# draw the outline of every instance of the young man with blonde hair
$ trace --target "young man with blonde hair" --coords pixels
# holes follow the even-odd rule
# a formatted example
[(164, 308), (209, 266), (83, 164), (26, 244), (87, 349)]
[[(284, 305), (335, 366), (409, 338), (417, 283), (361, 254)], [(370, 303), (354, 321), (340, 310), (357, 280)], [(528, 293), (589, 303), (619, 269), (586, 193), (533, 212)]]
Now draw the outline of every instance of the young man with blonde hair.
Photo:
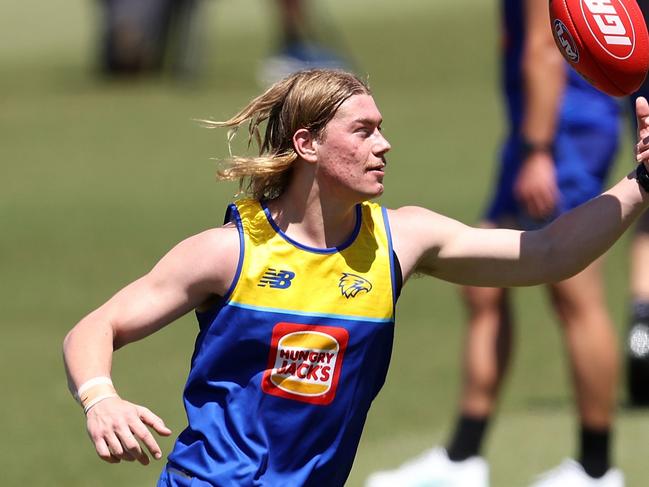
[[(70, 387), (86, 411), (88, 432), (100, 457), (108, 462), (149, 461), (145, 448), (156, 458), (163, 456), (147, 425), (163, 436), (172, 433), (150, 410), (120, 398), (110, 380), (112, 351), (155, 332), (191, 310), (196, 310), (200, 328), (184, 395), (189, 425), (179, 436), (158, 483), (162, 486), (283, 485), (343, 485), (350, 471), (369, 406), (384, 382), (391, 351), (395, 303), (402, 284), (416, 271), (461, 284), (500, 286), (529, 285), (560, 280), (581, 270), (614, 243), (649, 202), (649, 176), (643, 163), (638, 166), (639, 180), (631, 174), (602, 195), (557, 219), (545, 229), (530, 232), (472, 228), (423, 208), (408, 206), (391, 211), (368, 201), (381, 195), (389, 144), (381, 132), (382, 117), (366, 84), (351, 74), (326, 69), (299, 72), (274, 85), (234, 117), (213, 127), (248, 127), (250, 137), (260, 141), (259, 157), (233, 158), (222, 176), (240, 179), (253, 198), (238, 201), (229, 208), (226, 225), (195, 235), (177, 245), (146, 275), (127, 286), (73, 327), (64, 341), (64, 356)], [(649, 104), (642, 98), (638, 103), (640, 138), (649, 136)], [(649, 144), (638, 143), (638, 161), (649, 159)]]

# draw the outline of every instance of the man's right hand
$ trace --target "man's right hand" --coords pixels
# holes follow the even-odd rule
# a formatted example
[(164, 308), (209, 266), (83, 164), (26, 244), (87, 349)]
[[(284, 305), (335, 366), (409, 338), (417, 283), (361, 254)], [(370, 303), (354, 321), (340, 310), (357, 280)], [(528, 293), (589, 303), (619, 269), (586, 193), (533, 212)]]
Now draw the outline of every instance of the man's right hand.
[(553, 157), (549, 154), (544, 152), (537, 152), (530, 155), (524, 160), (514, 186), (514, 195), (530, 217), (537, 219), (544, 219), (553, 215), (556, 208), (559, 193), (556, 180), (556, 174)]
[(118, 463), (122, 460), (129, 461), (138, 461), (143, 465), (147, 465), (150, 461), (144, 446), (156, 460), (162, 458), (162, 452), (148, 426), (162, 436), (168, 436), (172, 433), (170, 429), (166, 427), (162, 419), (146, 408), (129, 402), (117, 397), (111, 397), (101, 401), (92, 407), (87, 413), (87, 429), (90, 437), (100, 458), (109, 463)]
[(646, 163), (649, 161), (649, 103), (645, 97), (638, 97), (635, 102), (637, 126), (637, 143), (635, 148), (636, 150), (636, 161)]

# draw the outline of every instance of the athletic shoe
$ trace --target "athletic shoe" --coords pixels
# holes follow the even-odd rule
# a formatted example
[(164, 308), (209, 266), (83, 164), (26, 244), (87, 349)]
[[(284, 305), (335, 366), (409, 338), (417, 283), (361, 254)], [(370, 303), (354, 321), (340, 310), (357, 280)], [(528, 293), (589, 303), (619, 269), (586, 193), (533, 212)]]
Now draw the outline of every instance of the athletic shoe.
[(446, 450), (442, 448), (435, 448), (424, 453), (394, 470), (377, 472), (369, 476), (364, 487), (488, 487), (488, 463), (481, 457), (473, 457), (460, 462), (454, 462), (449, 459)]
[(571, 459), (567, 459), (557, 467), (540, 476), (539, 479), (530, 487), (624, 487), (624, 478), (622, 472), (618, 469), (610, 468), (603, 477), (597, 479), (590, 477), (579, 463)]
[(295, 43), (285, 47), (283, 50), (268, 58), (262, 63), (258, 72), (258, 80), (261, 85), (269, 85), (298, 71), (306, 69), (317, 68), (343, 69), (347, 68), (347, 63), (335, 53), (322, 46), (311, 43)]

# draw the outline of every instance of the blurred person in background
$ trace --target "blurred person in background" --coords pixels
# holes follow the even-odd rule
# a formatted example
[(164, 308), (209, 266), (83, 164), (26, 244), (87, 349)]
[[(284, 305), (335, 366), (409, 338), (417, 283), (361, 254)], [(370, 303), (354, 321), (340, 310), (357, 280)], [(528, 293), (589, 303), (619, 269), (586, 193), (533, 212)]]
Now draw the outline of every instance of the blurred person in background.
[[(649, 212), (641, 216), (636, 225), (631, 245), (630, 264), (630, 316), (626, 339), (626, 383), (629, 405), (637, 407), (649, 407)], [(649, 97), (649, 79), (645, 79), (644, 83), (636, 93), (629, 98), (632, 113), (637, 96)], [(646, 22), (649, 22), (649, 0), (638, 0), (638, 4), (642, 11)], [(634, 122), (636, 117), (630, 117)]]
[(342, 46), (341, 36), (337, 33), (332, 23), (322, 11), (322, 5), (319, 6), (320, 10), (316, 11), (313, 6), (313, 2), (309, 0), (272, 0), (276, 3), (279, 20), (279, 34), (275, 52), (264, 60), (259, 69), (258, 76), (260, 84), (269, 85), (297, 71), (312, 68), (349, 69), (351, 64)]
[(100, 0), (101, 13), (100, 56), (101, 71), (108, 76), (130, 77), (144, 75), (157, 75), (169, 72), (177, 77), (192, 78), (198, 73), (202, 43), (202, 31), (199, 14), (203, 6), (203, 0)]
[[(128, 78), (146, 74), (157, 75), (169, 72), (175, 76), (188, 78), (196, 76), (200, 67), (204, 28), (199, 14), (204, 10), (204, 0), (101, 0), (101, 43), (100, 62), (103, 74)], [(257, 74), (261, 84), (268, 85), (297, 71), (310, 68), (346, 68), (350, 63), (341, 54), (341, 39), (331, 23), (321, 11), (315, 12), (311, 2), (306, 0), (272, 0), (277, 16), (277, 39), (274, 52), (263, 61)]]
[[(530, 229), (543, 227), (561, 214), (589, 200), (601, 192), (613, 162), (618, 144), (619, 108), (616, 100), (595, 89), (567, 65), (554, 43), (546, 0), (503, 0), (504, 46), (503, 81), (510, 132), (501, 149), (501, 163), (496, 188), (481, 225), (487, 227)], [(623, 486), (623, 474), (611, 465), (611, 435), (616, 405), (619, 362), (616, 334), (607, 306), (602, 274), (602, 263), (600, 259), (572, 278), (551, 284), (548, 289), (552, 305), (560, 323), (571, 373), (579, 423), (576, 460), (568, 459), (536, 481), (534, 487)], [(463, 360), (463, 377), (458, 419), (446, 447), (434, 448), (395, 470), (376, 473), (368, 479), (366, 487), (440, 485), (451, 487), (486, 487), (489, 483), (488, 465), (481, 453), (488, 425), (495, 411), (512, 353), (512, 329), (511, 290), (505, 288), (467, 287), (462, 290), (469, 320)]]
[(197, 315), (199, 330), (183, 397), (189, 426), (180, 434), (159, 480), (158, 486), (268, 485), (342, 486), (348, 477), (371, 402), (382, 387), (390, 359), (394, 328), (394, 307), (403, 282), (417, 272), (464, 285), (515, 286), (553, 282), (577, 273), (609, 248), (649, 205), (649, 142), (649, 105), (645, 99), (638, 100), (638, 168), (605, 193), (536, 231), (473, 228), (424, 208), (407, 206), (392, 211), (369, 201), (383, 194), (387, 152), (392, 148), (381, 132), (382, 117), (366, 84), (349, 73), (331, 70), (308, 70), (278, 82), (226, 122), (206, 122), (209, 127), (248, 128), (249, 140), (259, 141), (259, 156), (233, 157), (221, 172), (222, 178), (237, 179), (249, 197), (229, 206), (225, 224), (185, 239), (166, 254), (150, 272), (130, 284), (78, 322), (64, 339), (64, 359), (69, 387), (84, 410), (88, 432), (97, 454), (106, 462), (134, 461), (149, 464), (149, 453), (159, 460), (163, 454), (148, 427), (163, 435), (172, 434), (161, 419), (145, 407), (120, 398), (110, 375), (114, 351), (157, 331), (193, 309)]

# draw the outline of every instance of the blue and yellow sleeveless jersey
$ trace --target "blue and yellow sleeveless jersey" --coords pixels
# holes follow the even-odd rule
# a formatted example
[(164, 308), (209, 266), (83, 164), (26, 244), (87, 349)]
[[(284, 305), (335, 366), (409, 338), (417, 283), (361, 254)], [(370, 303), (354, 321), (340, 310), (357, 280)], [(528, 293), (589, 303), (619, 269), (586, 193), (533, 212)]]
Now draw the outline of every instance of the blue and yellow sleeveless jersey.
[(229, 292), (215, 308), (198, 314), (200, 329), (184, 396), (189, 425), (177, 440), (159, 485), (274, 486), (343, 486), (350, 470), (370, 404), (384, 383), (392, 347), (394, 322), (395, 286), (393, 256), (386, 210), (371, 202), (356, 206), (356, 226), (348, 242), (336, 248), (314, 249), (293, 241), (276, 226), (267, 207), (256, 200), (241, 200), (228, 209), (239, 230), (241, 250), (237, 275)]

